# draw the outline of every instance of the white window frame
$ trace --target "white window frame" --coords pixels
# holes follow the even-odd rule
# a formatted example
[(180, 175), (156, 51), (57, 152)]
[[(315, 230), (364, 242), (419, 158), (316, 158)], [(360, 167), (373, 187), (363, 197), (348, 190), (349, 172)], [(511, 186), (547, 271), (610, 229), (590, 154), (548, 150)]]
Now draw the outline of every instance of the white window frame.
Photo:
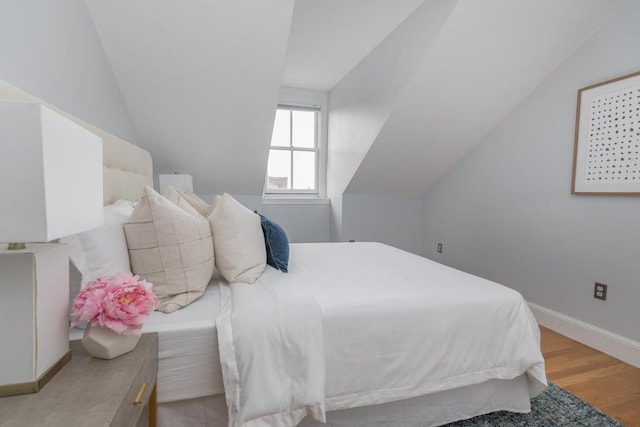
[[(296, 152), (310, 152), (315, 154), (315, 159), (314, 189), (269, 189), (267, 181), (265, 191), (268, 194), (310, 194), (314, 195), (318, 193), (318, 176), (319, 164), (320, 140), (319, 124), (321, 112), (319, 108), (311, 107), (306, 107), (278, 104), (278, 110), (284, 110), (288, 111), (290, 115), (289, 122), (289, 134), (290, 140), (288, 146), (274, 146), (270, 145), (270, 151), (281, 151), (291, 153), (290, 169), (289, 174), (291, 178), (291, 186), (295, 187), (294, 172), (294, 158), (293, 154)], [(294, 125), (293, 114), (296, 111), (305, 111), (315, 113), (314, 148), (302, 147), (295, 147), (293, 144), (293, 129)]]
[[(298, 151), (316, 151), (316, 163), (315, 190), (279, 189), (268, 189), (268, 168), (265, 174), (264, 199), (274, 199), (280, 198), (287, 199), (293, 198), (298, 199), (317, 199), (326, 197), (327, 119), (327, 94), (323, 92), (282, 87), (280, 92), (278, 108), (307, 111), (317, 111), (316, 130), (316, 148), (292, 147), (272, 147), (269, 143), (269, 152), (273, 149), (293, 152)], [(294, 174), (291, 172), (292, 180)], [(293, 168), (293, 161), (291, 167)]]

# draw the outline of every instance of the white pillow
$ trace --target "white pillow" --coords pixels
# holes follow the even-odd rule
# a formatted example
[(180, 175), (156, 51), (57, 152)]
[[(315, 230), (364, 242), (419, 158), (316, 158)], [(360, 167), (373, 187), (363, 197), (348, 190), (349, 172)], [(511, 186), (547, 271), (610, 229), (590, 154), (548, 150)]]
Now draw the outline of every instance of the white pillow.
[(104, 221), (102, 227), (60, 239), (62, 243), (68, 243), (70, 260), (81, 275), (80, 288), (84, 288), (89, 282), (101, 277), (110, 276), (119, 272), (130, 272), (131, 270), (128, 251), (123, 226), (133, 211), (133, 202), (123, 200), (119, 200), (113, 204), (103, 208), (103, 214)]
[(182, 196), (182, 193), (178, 192), (173, 186), (168, 186), (165, 192), (162, 196), (181, 208), (188, 213), (195, 216), (203, 216), (186, 198)]
[(195, 194), (196, 193), (186, 191), (188, 192), (179, 192), (180, 195), (194, 208), (204, 217), (208, 216), (211, 211), (211, 206)]
[(242, 205), (227, 193), (222, 196), (217, 196), (212, 206), (212, 210), (207, 218), (211, 226), (216, 256), (216, 266), (225, 279), (231, 283), (241, 282), (246, 283), (254, 283), (264, 271), (266, 264), (266, 253), (264, 237), (259, 216)]
[(141, 198), (124, 227), (133, 272), (153, 284), (153, 291), (159, 299), (158, 310), (169, 313), (187, 305), (201, 296), (210, 280), (214, 269), (213, 246), (210, 227), (207, 221), (177, 194), (179, 207), (147, 186), (144, 190)]

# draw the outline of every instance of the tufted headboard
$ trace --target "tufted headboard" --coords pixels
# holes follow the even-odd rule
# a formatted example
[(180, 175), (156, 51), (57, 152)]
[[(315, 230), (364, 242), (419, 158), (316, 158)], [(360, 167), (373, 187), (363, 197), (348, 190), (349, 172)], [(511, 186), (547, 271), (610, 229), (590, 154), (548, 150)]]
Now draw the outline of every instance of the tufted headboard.
[(101, 137), (103, 141), (103, 205), (109, 205), (119, 199), (134, 201), (138, 199), (145, 185), (153, 186), (153, 171), (151, 156), (149, 152), (137, 146), (127, 142), (76, 117), (4, 81), (0, 79), (0, 99), (13, 101), (41, 103), (63, 115), (79, 125)]

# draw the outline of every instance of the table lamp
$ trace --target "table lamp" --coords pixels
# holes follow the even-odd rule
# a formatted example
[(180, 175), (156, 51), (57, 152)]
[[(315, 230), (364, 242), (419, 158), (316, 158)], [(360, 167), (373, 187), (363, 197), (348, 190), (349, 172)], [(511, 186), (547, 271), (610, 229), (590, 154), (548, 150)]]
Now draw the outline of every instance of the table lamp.
[(193, 180), (191, 175), (185, 174), (181, 174), (176, 172), (171, 174), (159, 174), (159, 185), (161, 194), (165, 194), (165, 190), (170, 186), (176, 190), (180, 192), (193, 192)]
[(0, 101), (0, 243), (0, 379), (0, 396), (37, 392), (72, 357), (69, 348), (69, 260), (66, 245), (59, 243), (46, 243), (59, 238), (102, 226), (102, 139), (46, 106), (35, 103)]

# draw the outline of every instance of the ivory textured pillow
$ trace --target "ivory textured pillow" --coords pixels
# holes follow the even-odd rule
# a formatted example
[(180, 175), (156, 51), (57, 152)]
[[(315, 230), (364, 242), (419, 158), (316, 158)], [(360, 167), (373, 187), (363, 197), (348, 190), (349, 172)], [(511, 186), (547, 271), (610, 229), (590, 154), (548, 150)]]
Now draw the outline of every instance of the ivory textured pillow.
[(265, 243), (261, 225), (260, 217), (242, 205), (226, 193), (222, 196), (218, 196), (214, 202), (212, 211), (207, 218), (211, 226), (216, 256), (216, 266), (225, 279), (231, 283), (241, 282), (246, 283), (253, 283), (260, 277), (266, 266), (266, 254)]
[(130, 257), (132, 272), (153, 283), (153, 290), (160, 302), (157, 310), (169, 313), (187, 305), (201, 296), (210, 280), (214, 269), (213, 247), (210, 227), (206, 219), (200, 215), (183, 200), (176, 205), (147, 186), (140, 200), (124, 227)]
[(197, 214), (206, 217), (206, 215), (202, 215), (200, 211), (185, 197), (182, 195), (185, 193), (178, 192), (173, 186), (169, 186), (166, 190), (163, 196), (170, 201), (184, 210), (193, 215)]
[(194, 208), (204, 217), (208, 216), (211, 210), (211, 206), (208, 204), (194, 193), (190, 192), (179, 192), (180, 196), (181, 196)]

